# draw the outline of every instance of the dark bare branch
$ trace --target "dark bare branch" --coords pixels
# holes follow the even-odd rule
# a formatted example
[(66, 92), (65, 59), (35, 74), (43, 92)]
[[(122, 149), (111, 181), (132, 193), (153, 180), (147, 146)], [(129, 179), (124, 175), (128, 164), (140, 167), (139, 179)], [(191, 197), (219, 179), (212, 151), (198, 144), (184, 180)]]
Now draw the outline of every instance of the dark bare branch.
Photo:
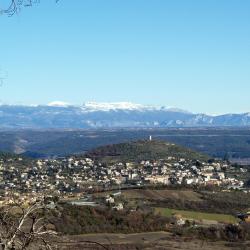
[(11, 249), (22, 250), (26, 249), (33, 243), (39, 242), (47, 249), (52, 249), (52, 248), (48, 241), (48, 237), (56, 236), (58, 234), (54, 231), (48, 230), (46, 226), (46, 221), (43, 216), (43, 211), (47, 208), (43, 201), (40, 201), (35, 203), (29, 207), (23, 207), (22, 204), (14, 203), (14, 204), (3, 207), (0, 213), (0, 245), (5, 249)]
[[(12, 16), (17, 13), (24, 7), (32, 7), (34, 3), (35, 4), (37, 4), (41, 1), (39, 0), (9, 0), (9, 4), (6, 8), (2, 8), (0, 5), (0, 14), (5, 14), (9, 16)], [(54, 0), (56, 3), (60, 1), (58, 0)]]

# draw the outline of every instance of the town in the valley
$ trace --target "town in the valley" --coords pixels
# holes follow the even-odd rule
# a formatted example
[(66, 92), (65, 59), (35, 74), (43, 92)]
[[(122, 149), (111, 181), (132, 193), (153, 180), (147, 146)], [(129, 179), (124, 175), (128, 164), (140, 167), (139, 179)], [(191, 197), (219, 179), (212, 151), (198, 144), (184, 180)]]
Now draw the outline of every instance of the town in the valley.
[(150, 160), (145, 159), (138, 163), (132, 162), (126, 162), (104, 163), (85, 157), (76, 156), (53, 159), (27, 159), (23, 157), (15, 157), (10, 155), (0, 160), (0, 184), (2, 188), (1, 199), (2, 204), (14, 203), (13, 199), (29, 203), (45, 195), (52, 194), (63, 199), (72, 198), (80, 199), (89, 194), (100, 191), (115, 190), (163, 186), (186, 186), (191, 187), (196, 186), (207, 187), (212, 186), (221, 187), (224, 191), (235, 190), (242, 190), (243, 193), (248, 191), (242, 178), (236, 178), (242, 175), (248, 171), (246, 168), (233, 165), (226, 161), (216, 160), (202, 161), (198, 160), (172, 157), (167, 157), (166, 159)]

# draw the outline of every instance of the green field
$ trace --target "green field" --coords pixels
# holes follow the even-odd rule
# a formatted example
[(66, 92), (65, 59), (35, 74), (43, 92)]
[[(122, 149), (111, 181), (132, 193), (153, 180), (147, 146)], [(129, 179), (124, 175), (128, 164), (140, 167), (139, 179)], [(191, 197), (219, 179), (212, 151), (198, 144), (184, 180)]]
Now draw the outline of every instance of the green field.
[(237, 223), (238, 221), (239, 220), (235, 217), (231, 215), (221, 214), (211, 213), (207, 213), (192, 211), (182, 210), (178, 210), (166, 208), (157, 208), (156, 207), (155, 212), (167, 217), (170, 217), (175, 214), (178, 214), (187, 219), (201, 220), (205, 220), (221, 222), (228, 223)]

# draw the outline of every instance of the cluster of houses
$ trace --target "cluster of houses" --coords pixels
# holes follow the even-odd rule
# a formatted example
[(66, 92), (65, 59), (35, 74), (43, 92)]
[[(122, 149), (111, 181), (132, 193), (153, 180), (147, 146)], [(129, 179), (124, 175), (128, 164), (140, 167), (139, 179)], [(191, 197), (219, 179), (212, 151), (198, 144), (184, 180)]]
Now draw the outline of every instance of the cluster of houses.
[[(75, 193), (98, 188), (110, 188), (118, 185), (121, 187), (153, 185), (219, 185), (231, 188), (238, 189), (242, 188), (244, 184), (241, 180), (231, 177), (227, 174), (234, 167), (224, 162), (216, 161), (210, 163), (190, 160), (186, 159), (177, 159), (173, 157), (151, 161), (144, 160), (139, 163), (129, 162), (121, 162), (106, 164), (94, 161), (88, 158), (70, 157), (69, 158), (53, 159), (45, 159), (33, 160), (27, 163), (27, 160), (20, 158), (0, 160), (0, 183), (1, 189), (8, 193), (11, 190), (21, 193), (31, 193), (56, 192), (60, 194)], [(240, 170), (246, 171), (244, 168)]]
[[(160, 183), (168, 185), (172, 184), (185, 185), (221, 185), (235, 189), (240, 189), (244, 186), (244, 182), (231, 177), (227, 176), (227, 172), (233, 168), (233, 167), (228, 164), (219, 161), (210, 163), (197, 161), (195, 162), (184, 159), (180, 159), (178, 160), (172, 157), (169, 157), (168, 161), (164, 161), (159, 164), (158, 162), (152, 163), (146, 162), (146, 165), (149, 165), (153, 167), (152, 174), (148, 174), (145, 178), (145, 180), (151, 183), (158, 184)], [(145, 165), (145, 162), (142, 163)]]

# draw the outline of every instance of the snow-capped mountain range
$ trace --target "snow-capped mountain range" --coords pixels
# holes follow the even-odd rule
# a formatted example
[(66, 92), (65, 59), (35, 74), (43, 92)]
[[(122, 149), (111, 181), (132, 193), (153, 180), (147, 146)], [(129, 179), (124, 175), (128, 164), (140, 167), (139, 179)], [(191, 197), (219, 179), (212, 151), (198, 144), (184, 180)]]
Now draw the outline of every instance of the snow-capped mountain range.
[(153, 127), (157, 128), (172, 127), (201, 127), (236, 126), (250, 126), (250, 113), (236, 114), (229, 114), (214, 116), (203, 114), (195, 114), (184, 110), (162, 106), (163, 107), (145, 106), (140, 104), (136, 104), (128, 102), (104, 103), (88, 102), (80, 106), (73, 105), (59, 101), (55, 101), (45, 105), (32, 105), (28, 106), (22, 105), (0, 105), (0, 128), (4, 129), (13, 128), (31, 128), (35, 129), (62, 128), (117, 128), (134, 127), (149, 128)]
[[(83, 110), (87, 112), (104, 111), (119, 110), (135, 110), (139, 111), (152, 110), (162, 110), (175, 111), (188, 112), (183, 110), (179, 109), (162, 106), (161, 107), (144, 105), (128, 102), (109, 102), (111, 103), (103, 102), (86, 102), (81, 106), (82, 110)], [(59, 101), (53, 101), (55, 102), (48, 103), (47, 106), (54, 107), (66, 107), (75, 106), (68, 103)]]

